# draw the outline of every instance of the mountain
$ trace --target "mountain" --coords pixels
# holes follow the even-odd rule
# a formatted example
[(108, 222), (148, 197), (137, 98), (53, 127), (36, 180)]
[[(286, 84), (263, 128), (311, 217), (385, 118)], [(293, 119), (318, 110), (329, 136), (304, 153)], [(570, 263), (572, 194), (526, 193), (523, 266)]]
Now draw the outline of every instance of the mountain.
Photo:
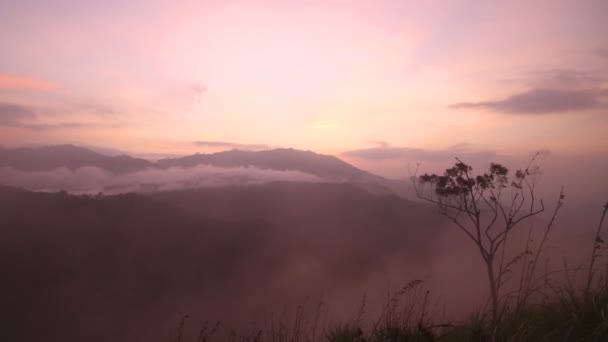
[(354, 183), (369, 192), (377, 194), (389, 194), (394, 193), (401, 196), (406, 197), (412, 193), (410, 185), (406, 182), (387, 179), (357, 168), (350, 164), (345, 162), (334, 156), (320, 154), (310, 151), (304, 151), (291, 149), (277, 149), (262, 151), (249, 151), (233, 150), (210, 154), (198, 154), (177, 158), (169, 158), (160, 160), (154, 165), (159, 168), (182, 167), (193, 167), (197, 165), (208, 165), (220, 167), (247, 167), (251, 166), (263, 169), (290, 171), (299, 171), (317, 176), (330, 181), (341, 181)]
[(252, 166), (264, 169), (283, 170), (295, 170), (332, 180), (341, 180), (358, 181), (373, 175), (365, 171), (359, 169), (333, 156), (319, 154), (309, 151), (304, 151), (292, 149), (274, 149), (263, 151), (251, 151), (233, 150), (209, 154), (197, 154), (180, 158), (166, 159), (159, 160), (156, 164), (157, 167), (165, 168), (170, 167), (191, 167), (202, 164), (223, 167), (231, 167)]
[[(197, 296), (202, 300), (221, 294), (223, 284), (248, 279), (242, 268), (264, 269), (266, 276), (271, 277), (280, 263), (278, 250), (265, 247), (273, 241), (274, 232), (268, 224), (260, 221), (227, 222), (192, 216), (142, 195), (134, 194), (97, 198), (56, 193), (36, 193), (0, 186), (0, 210), (3, 237), (0, 241), (0, 266), (7, 275), (0, 284), (0, 320), (11, 328), (0, 331), (0, 341), (135, 341), (147, 336), (146, 330), (155, 332), (157, 337), (169, 331), (171, 325), (155, 315), (158, 309), (168, 318), (175, 307), (168, 307), (164, 299), (182, 301), (182, 296)], [(137, 339), (125, 337), (134, 327), (143, 331)], [(151, 326), (137, 324), (148, 320)]]
[(188, 168), (200, 165), (210, 165), (223, 168), (252, 166), (264, 169), (281, 170), (294, 170), (314, 175), (331, 180), (339, 180), (358, 181), (375, 176), (367, 172), (359, 169), (335, 157), (312, 152), (290, 149), (277, 149), (258, 152), (234, 150), (210, 154), (196, 154), (188, 156), (175, 158), (166, 158), (153, 162), (143, 159), (131, 157), (127, 155), (111, 156), (99, 153), (89, 149), (72, 145), (58, 145), (46, 147), (9, 149), (0, 148), (0, 167), (10, 167), (18, 170), (29, 171), (45, 171), (63, 167), (73, 169), (86, 166), (98, 167), (111, 172), (121, 173), (141, 170), (152, 167), (163, 169), (174, 167)]
[[(423, 274), (429, 256), (435, 253), (432, 243), (443, 222), (433, 208), (392, 196), (375, 196), (350, 183), (271, 183), (247, 187), (230, 187), (146, 194), (128, 194), (112, 196), (77, 196), (64, 193), (40, 193), (0, 186), (0, 215), (3, 227), (0, 242), (0, 267), (7, 276), (0, 283), (0, 319), (4, 324), (0, 336), (2, 341), (144, 341), (157, 340), (172, 333), (183, 314), (190, 314), (196, 321), (221, 320), (223, 325), (248, 324), (255, 315), (280, 312), (306, 303), (304, 298), (324, 293), (329, 299), (344, 298), (344, 302), (333, 303), (347, 306), (356, 303), (364, 291), (383, 293), (388, 282), (395, 280), (395, 269), (405, 277), (414, 276), (414, 265), (420, 265)], [(195, 340), (189, 334), (185, 340)]]
[[(405, 182), (387, 179), (357, 168), (333, 156), (292, 149), (276, 149), (264, 151), (249, 151), (233, 150), (210, 154), (197, 154), (176, 158), (166, 158), (154, 162), (139, 158), (134, 158), (127, 155), (109, 156), (84, 148), (71, 145), (59, 145), (49, 147), (9, 149), (0, 148), (0, 167), (6, 167), (21, 171), (49, 171), (64, 167), (73, 170), (87, 166), (96, 167), (117, 175), (150, 169), (159, 170), (168, 170), (174, 168), (188, 169), (201, 165), (215, 166), (219, 168), (254, 167), (259, 169), (285, 171), (296, 171), (316, 176), (327, 181), (349, 182), (354, 183), (369, 192), (377, 194), (389, 194), (394, 193), (405, 197), (411, 193), (411, 186)], [(45, 188), (45, 181), (36, 180), (38, 188)], [(55, 184), (49, 184), (46, 188), (53, 188)], [(23, 186), (22, 178), (17, 185)]]
[[(344, 237), (358, 232), (369, 237), (363, 240), (367, 246), (375, 245), (389, 250), (395, 245), (412, 251), (418, 248), (417, 244), (429, 237), (439, 224), (435, 208), (405, 199), (394, 194), (382, 195), (371, 193), (352, 183), (316, 183), (274, 182), (272, 183), (248, 186), (232, 186), (217, 188), (206, 188), (178, 191), (166, 191), (147, 194), (152, 198), (192, 214), (219, 219), (239, 220), (258, 219), (269, 222), (283, 230), (294, 231), (305, 231), (311, 234), (316, 233), (326, 235), (335, 233)], [(415, 240), (403, 239), (408, 234), (416, 234), (416, 244), (409, 245)]]
[(89, 166), (97, 167), (113, 173), (125, 173), (145, 169), (152, 165), (149, 161), (124, 155), (114, 156), (109, 156), (98, 153), (91, 150), (71, 145), (58, 145), (53, 146), (34, 148), (24, 148), (10, 149), (0, 148), (0, 167), (8, 167), (22, 171), (48, 171), (63, 167), (65, 167), (73, 170), (79, 168)]

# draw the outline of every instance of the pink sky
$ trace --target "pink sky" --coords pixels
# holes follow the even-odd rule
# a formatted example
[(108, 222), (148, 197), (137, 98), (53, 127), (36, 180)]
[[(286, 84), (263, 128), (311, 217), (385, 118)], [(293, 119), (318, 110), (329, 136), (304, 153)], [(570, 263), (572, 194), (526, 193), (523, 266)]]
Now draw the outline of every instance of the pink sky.
[(608, 156), (608, 1), (396, 1), (129, 1), (23, 1), (0, 3), (0, 47), (0, 146), (70, 143), (109, 147), (131, 152), (152, 153), (185, 153), (213, 151), (222, 146), (290, 147), (340, 155), (350, 160), (389, 163), (419, 151), (457, 151), (519, 154), (541, 149), (573, 154), (583, 151)]

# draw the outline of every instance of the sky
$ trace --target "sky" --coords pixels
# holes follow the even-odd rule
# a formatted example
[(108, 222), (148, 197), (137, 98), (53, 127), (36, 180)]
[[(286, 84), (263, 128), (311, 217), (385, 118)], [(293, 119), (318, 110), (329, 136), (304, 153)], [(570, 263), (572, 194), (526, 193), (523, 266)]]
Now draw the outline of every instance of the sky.
[(234, 148), (255, 149), (286, 147), (317, 151), (376, 166), (408, 158), (427, 160), (456, 153), (480, 156), (527, 154), (539, 150), (570, 155), (608, 156), (608, 2), (604, 0), (440, 1), (371, 0), (351, 1), (226, 1), (154, 1), (25, 0), (0, 2), (0, 146), (47, 145), (69, 143), (143, 153), (185, 154)]

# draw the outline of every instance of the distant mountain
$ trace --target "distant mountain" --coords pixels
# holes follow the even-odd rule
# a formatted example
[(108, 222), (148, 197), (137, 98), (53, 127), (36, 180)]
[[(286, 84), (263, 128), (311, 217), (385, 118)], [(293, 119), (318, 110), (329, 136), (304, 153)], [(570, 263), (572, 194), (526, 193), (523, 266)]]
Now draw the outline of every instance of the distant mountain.
[(108, 171), (114, 173), (125, 173), (145, 169), (153, 164), (144, 159), (134, 158), (126, 155), (110, 156), (98, 153), (88, 149), (71, 145), (58, 145), (38, 148), (24, 148), (10, 149), (0, 148), (0, 167), (9, 167), (23, 171), (49, 171), (62, 167), (66, 167), (70, 169), (75, 169), (87, 166), (94, 166)]
[(262, 151), (249, 151), (233, 150), (210, 154), (198, 154), (176, 158), (165, 158), (155, 162), (126, 155), (112, 156), (105, 155), (88, 149), (71, 145), (60, 145), (51, 147), (7, 149), (0, 148), (0, 167), (8, 167), (22, 171), (49, 171), (62, 167), (66, 167), (72, 170), (87, 166), (97, 167), (115, 174), (121, 174), (148, 169), (190, 168), (200, 165), (208, 165), (223, 168), (246, 167), (255, 167), (261, 169), (288, 171), (297, 171), (317, 176), (325, 180), (356, 183), (362, 188), (369, 192), (377, 194), (386, 194), (395, 193), (405, 197), (410, 191), (410, 186), (406, 182), (387, 179), (357, 168), (333, 156), (320, 154), (309, 151), (290, 149), (277, 149)]
[(10, 167), (25, 171), (44, 171), (64, 167), (72, 169), (87, 166), (95, 166), (111, 172), (121, 173), (141, 170), (151, 167), (163, 169), (173, 167), (189, 168), (199, 165), (210, 165), (218, 167), (246, 167), (251, 166), (264, 169), (281, 170), (293, 170), (311, 174), (331, 180), (339, 180), (358, 181), (375, 176), (365, 171), (359, 169), (333, 156), (318, 154), (313, 152), (290, 149), (277, 149), (257, 152), (234, 150), (210, 154), (198, 154), (176, 158), (166, 158), (153, 162), (144, 159), (131, 157), (127, 155), (110, 156), (85, 148), (72, 145), (59, 145), (37, 148), (24, 148), (10, 149), (0, 148), (0, 167)]
[(161, 168), (174, 167), (192, 167), (198, 165), (209, 165), (223, 167), (243, 167), (252, 166), (264, 169), (281, 170), (294, 170), (312, 174), (331, 181), (342, 181), (354, 183), (369, 192), (377, 194), (387, 194), (394, 193), (404, 197), (411, 193), (411, 186), (406, 182), (387, 179), (357, 168), (333, 156), (320, 154), (314, 152), (291, 149), (275, 149), (263, 151), (249, 151), (233, 150), (210, 154), (199, 154), (178, 158), (169, 158), (157, 161), (156, 166)]
[(223, 167), (231, 167), (252, 166), (264, 169), (283, 170), (295, 170), (332, 180), (341, 180), (358, 181), (374, 175), (359, 169), (333, 156), (318, 154), (310, 151), (306, 151), (291, 149), (272, 149), (274, 150), (256, 151), (251, 151), (233, 150), (210, 154), (199, 154), (178, 158), (171, 158), (159, 160), (156, 164), (157, 167), (165, 168), (170, 167), (191, 167), (202, 164)]

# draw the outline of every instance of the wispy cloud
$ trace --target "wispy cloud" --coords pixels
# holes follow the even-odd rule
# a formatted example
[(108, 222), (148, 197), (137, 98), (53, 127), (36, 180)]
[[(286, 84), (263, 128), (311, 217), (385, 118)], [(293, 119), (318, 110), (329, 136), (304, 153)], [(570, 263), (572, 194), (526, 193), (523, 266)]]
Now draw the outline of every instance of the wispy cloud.
[(94, 122), (70, 121), (50, 123), (40, 122), (38, 112), (40, 109), (33, 107), (12, 103), (0, 102), (0, 126), (18, 128), (39, 132), (61, 129), (83, 129), (107, 127), (112, 128), (118, 127), (118, 125), (96, 123)]
[(608, 60), (608, 48), (601, 48), (603, 49), (598, 49), (595, 51), (597, 55)]
[(189, 88), (191, 92), (193, 101), (198, 102), (200, 102), (202, 97), (206, 92), (208, 88), (204, 85), (200, 83), (195, 83), (189, 86)]
[(596, 76), (594, 73), (570, 69), (546, 69), (541, 70), (535, 70), (528, 72), (525, 76), (525, 84), (531, 88), (538, 88), (580, 90), (597, 88), (601, 87), (604, 81)]
[(6, 103), (0, 102), (0, 126), (6, 126), (18, 124), (28, 120), (32, 120), (36, 118), (36, 115), (34, 111), (28, 107), (17, 104), (11, 103)]
[(442, 161), (456, 157), (462, 157), (468, 159), (489, 159), (496, 156), (496, 152), (485, 150), (480, 151), (468, 150), (468, 144), (462, 143), (447, 149), (439, 150), (428, 150), (416, 148), (402, 147), (391, 147), (387, 145), (348, 151), (341, 154), (344, 156), (367, 160), (399, 160), (422, 161)]
[(336, 122), (329, 120), (322, 120), (313, 124), (311, 127), (315, 129), (327, 129), (336, 128), (340, 127), (340, 124)]
[(385, 148), (389, 146), (388, 142), (384, 141), (379, 140), (375, 141), (371, 141), (372, 144), (378, 146), (376, 147), (380, 147)]
[(512, 95), (502, 100), (477, 102), (463, 102), (450, 105), (451, 109), (486, 109), (501, 113), (512, 114), (544, 114), (579, 111), (583, 111), (600, 107), (602, 104), (601, 98), (605, 95), (605, 91), (600, 89), (569, 90), (544, 88), (535, 88), (524, 92)]
[(40, 132), (45, 132), (54, 130), (71, 129), (85, 129), (108, 128), (119, 128), (121, 125), (102, 124), (98, 123), (80, 122), (61, 122), (53, 124), (37, 123), (17, 123), (10, 126), (14, 127), (21, 128), (33, 131)]
[(201, 147), (215, 148), (224, 149), (232, 149), (255, 150), (262, 150), (270, 148), (268, 145), (260, 144), (245, 144), (232, 142), (220, 141), (195, 141), (194, 144)]
[(60, 109), (61, 112), (71, 114), (88, 114), (103, 117), (110, 116), (114, 116), (122, 112), (114, 106), (106, 103), (104, 103), (89, 99), (85, 100), (78, 100), (67, 104), (64, 108)]
[(35, 79), (19, 76), (14, 75), (0, 74), (0, 89), (20, 89), (24, 90), (47, 91), (55, 91), (59, 88), (54, 84), (46, 81)]

